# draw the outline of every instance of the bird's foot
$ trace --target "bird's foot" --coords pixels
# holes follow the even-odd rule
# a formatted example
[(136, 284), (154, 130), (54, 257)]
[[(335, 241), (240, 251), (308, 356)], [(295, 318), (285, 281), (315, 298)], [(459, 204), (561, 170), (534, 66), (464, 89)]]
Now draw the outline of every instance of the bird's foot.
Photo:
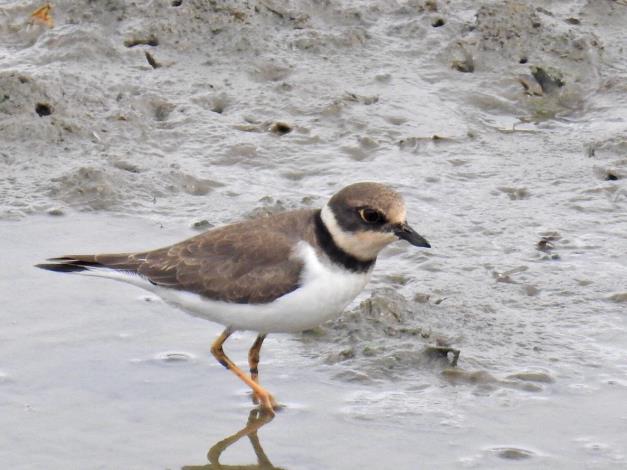
[(259, 405), (259, 408), (264, 411), (272, 414), (276, 411), (278, 411), (284, 407), (277, 402), (272, 395), (268, 393), (265, 395), (263, 395), (253, 392), (252, 396), (252, 400), (254, 404)]

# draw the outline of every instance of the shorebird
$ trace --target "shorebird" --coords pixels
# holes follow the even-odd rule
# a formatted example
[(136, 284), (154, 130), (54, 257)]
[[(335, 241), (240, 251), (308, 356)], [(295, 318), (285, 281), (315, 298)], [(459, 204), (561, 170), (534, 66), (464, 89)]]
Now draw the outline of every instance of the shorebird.
[[(360, 182), (341, 189), (320, 209), (296, 210), (222, 226), (170, 246), (150, 251), (118, 254), (70, 255), (49, 259), (47, 263), (35, 266), (51, 271), (89, 275), (120, 280), (143, 288), (156, 294), (165, 301), (193, 315), (224, 325), (225, 329), (211, 346), (211, 352), (220, 363), (253, 389), (253, 401), (270, 413), (277, 408), (277, 403), (269, 392), (258, 383), (258, 367), (261, 346), (268, 333), (297, 332), (312, 328), (338, 315), (362, 291), (369, 279), (379, 252), (393, 241), (401, 239), (419, 247), (430, 247), (428, 241), (407, 225), (405, 204), (401, 195), (386, 185), (370, 182)], [(241, 370), (224, 352), (223, 344), (235, 330), (255, 331), (258, 335), (248, 354), (250, 376)]]

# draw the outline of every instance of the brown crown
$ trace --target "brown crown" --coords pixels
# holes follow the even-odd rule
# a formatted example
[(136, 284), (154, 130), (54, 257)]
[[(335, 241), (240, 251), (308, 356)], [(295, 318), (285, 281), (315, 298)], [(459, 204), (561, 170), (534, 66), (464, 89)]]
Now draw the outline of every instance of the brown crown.
[(389, 187), (380, 183), (370, 182), (361, 182), (347, 186), (334, 195), (329, 202), (330, 206), (341, 207), (348, 207), (352, 208), (365, 207), (376, 209), (385, 214), (389, 221), (396, 223), (400, 223), (405, 221), (405, 206), (404, 201), (401, 195)]

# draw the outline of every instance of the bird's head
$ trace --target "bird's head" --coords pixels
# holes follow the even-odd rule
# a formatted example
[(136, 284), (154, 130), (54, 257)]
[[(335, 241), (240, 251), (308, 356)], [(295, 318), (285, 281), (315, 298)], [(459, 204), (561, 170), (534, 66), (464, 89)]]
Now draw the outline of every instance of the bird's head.
[(361, 182), (345, 187), (333, 196), (323, 208), (321, 212), (321, 217), (336, 244), (344, 251), (360, 260), (365, 261), (373, 260), (384, 247), (396, 240), (403, 239), (416, 246), (430, 248), (429, 242), (408, 225), (406, 218), (406, 210), (404, 201), (400, 194), (385, 185), (371, 182)]

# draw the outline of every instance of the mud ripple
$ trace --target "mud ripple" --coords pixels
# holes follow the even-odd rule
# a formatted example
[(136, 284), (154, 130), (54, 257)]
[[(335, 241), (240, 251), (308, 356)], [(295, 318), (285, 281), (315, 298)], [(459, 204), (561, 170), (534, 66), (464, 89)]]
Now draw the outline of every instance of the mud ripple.
[[(344, 313), (341, 317), (316, 329), (303, 333), (301, 340), (306, 347), (312, 347), (312, 353), (321, 358), (325, 364), (340, 364), (346, 368), (337, 376), (352, 381), (365, 381), (384, 378), (398, 378), (410, 370), (431, 369), (439, 369), (456, 364), (459, 355), (459, 351), (449, 347), (445, 338), (432, 332), (430, 328), (420, 320), (420, 311), (425, 308), (425, 304), (409, 301), (392, 288), (382, 288), (374, 291), (370, 298), (363, 301), (354, 309)], [(360, 371), (355, 375), (354, 370)]]

